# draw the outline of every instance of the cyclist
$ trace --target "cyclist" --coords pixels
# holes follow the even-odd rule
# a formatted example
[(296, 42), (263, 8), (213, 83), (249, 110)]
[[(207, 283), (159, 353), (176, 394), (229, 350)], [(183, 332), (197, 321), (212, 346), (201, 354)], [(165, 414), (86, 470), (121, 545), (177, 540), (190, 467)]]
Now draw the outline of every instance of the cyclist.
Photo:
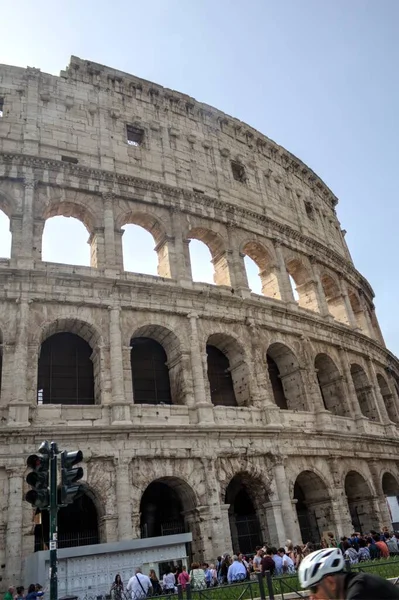
[(310, 590), (310, 599), (315, 600), (390, 600), (399, 599), (399, 589), (387, 580), (375, 575), (363, 572), (344, 572), (345, 563), (341, 550), (337, 548), (326, 548), (312, 553), (305, 557), (301, 563), (298, 570), (299, 580), (302, 588)]

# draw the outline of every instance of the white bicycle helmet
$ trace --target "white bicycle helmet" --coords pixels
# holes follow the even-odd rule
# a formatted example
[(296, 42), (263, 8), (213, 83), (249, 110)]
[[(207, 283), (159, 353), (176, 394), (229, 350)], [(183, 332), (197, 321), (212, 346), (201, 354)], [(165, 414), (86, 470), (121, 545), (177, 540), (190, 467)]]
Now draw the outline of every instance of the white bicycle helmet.
[(304, 558), (300, 564), (298, 572), (299, 580), (302, 588), (307, 589), (317, 584), (325, 576), (343, 571), (345, 565), (343, 556), (341, 550), (337, 548), (327, 548), (313, 552)]

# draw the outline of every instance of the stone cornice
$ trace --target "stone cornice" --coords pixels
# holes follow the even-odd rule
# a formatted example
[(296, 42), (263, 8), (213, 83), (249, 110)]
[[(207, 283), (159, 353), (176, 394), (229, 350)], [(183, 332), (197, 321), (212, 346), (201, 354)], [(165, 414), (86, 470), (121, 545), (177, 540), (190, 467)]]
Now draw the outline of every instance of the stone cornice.
[[(143, 190), (159, 192), (165, 195), (163, 206), (168, 208), (174, 206), (170, 199), (178, 199), (183, 202), (187, 200), (187, 207), (181, 207), (184, 212), (192, 212), (193, 201), (198, 205), (209, 207), (225, 212), (226, 220), (219, 218), (220, 221), (227, 223), (232, 221), (237, 227), (241, 227), (240, 219), (246, 218), (251, 220), (259, 226), (263, 227), (267, 226), (292, 241), (300, 243), (309, 250), (309, 254), (315, 254), (322, 263), (323, 255), (326, 261), (331, 261), (335, 264), (338, 271), (346, 273), (358, 282), (360, 288), (366, 291), (371, 303), (374, 293), (368, 281), (355, 269), (352, 263), (338, 253), (312, 238), (304, 235), (287, 224), (276, 221), (270, 217), (250, 209), (238, 206), (210, 196), (174, 186), (124, 174), (67, 163), (61, 161), (35, 156), (6, 153), (0, 153), (0, 163), (13, 164), (39, 169), (52, 169), (58, 171), (63, 170), (73, 176), (75, 175), (80, 178), (92, 179), (135, 187)], [(40, 182), (45, 185), (53, 185), (46, 182)], [(155, 203), (157, 199), (153, 198), (151, 202)], [(84, 192), (93, 193), (88, 189)]]

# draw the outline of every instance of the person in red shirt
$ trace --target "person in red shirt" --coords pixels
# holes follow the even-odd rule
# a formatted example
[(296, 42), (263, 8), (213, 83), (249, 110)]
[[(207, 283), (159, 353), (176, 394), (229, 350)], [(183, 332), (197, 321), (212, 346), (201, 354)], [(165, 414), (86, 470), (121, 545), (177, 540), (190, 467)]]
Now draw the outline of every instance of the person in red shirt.
[(380, 540), (380, 538), (379, 534), (376, 534), (372, 536), (375, 541), (376, 545), (379, 549), (381, 558), (389, 558), (390, 554), (387, 544), (383, 541)]
[(178, 582), (182, 587), (183, 590), (185, 590), (188, 582), (190, 581), (190, 577), (189, 574), (188, 574), (185, 566), (182, 566), (182, 570), (180, 574), (178, 576)]

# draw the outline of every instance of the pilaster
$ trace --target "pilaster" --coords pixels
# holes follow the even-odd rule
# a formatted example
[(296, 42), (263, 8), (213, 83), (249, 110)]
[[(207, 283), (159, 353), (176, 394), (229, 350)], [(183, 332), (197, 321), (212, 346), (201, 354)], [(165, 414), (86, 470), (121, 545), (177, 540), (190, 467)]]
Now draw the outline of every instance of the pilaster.
[(7, 582), (13, 582), (21, 581), (22, 559), (22, 538), (23, 508), (22, 504), (23, 500), (23, 482), (24, 468), (7, 468), (8, 480), (8, 487), (9, 493), (8, 497), (7, 518), (6, 543), (6, 564)]
[(283, 462), (281, 462), (274, 465), (274, 475), (279, 499), (281, 502), (281, 510), (286, 536), (291, 539), (294, 545), (302, 542), (302, 539), (297, 516), (292, 504), (289, 490), (289, 486)]
[(110, 330), (110, 364), (112, 388), (111, 419), (112, 425), (125, 424), (131, 424), (130, 408), (131, 403), (126, 401), (125, 395), (123, 374), (124, 376), (123, 366), (122, 343), (120, 324), (120, 307), (116, 306), (109, 306), (110, 322), (109, 321)]
[(118, 541), (125, 540), (131, 540), (133, 536), (132, 521), (131, 487), (130, 476), (130, 459), (123, 457), (116, 460), (116, 494), (117, 504), (118, 526)]
[(9, 405), (8, 418), (8, 425), (12, 427), (30, 427), (29, 412), (30, 405), (26, 398), (27, 390), (28, 354), (29, 302), (26, 298), (23, 297), (18, 300), (18, 313), (17, 336), (14, 355), (14, 364), (13, 373), (15, 382), (12, 400)]
[(194, 390), (195, 410), (196, 415), (195, 418), (197, 423), (214, 423), (213, 407), (212, 403), (208, 400), (205, 389), (205, 376), (201, 358), (202, 354), (199, 342), (197, 323), (199, 316), (195, 313), (189, 313), (188, 317), (190, 324), (190, 340), (191, 364)]

